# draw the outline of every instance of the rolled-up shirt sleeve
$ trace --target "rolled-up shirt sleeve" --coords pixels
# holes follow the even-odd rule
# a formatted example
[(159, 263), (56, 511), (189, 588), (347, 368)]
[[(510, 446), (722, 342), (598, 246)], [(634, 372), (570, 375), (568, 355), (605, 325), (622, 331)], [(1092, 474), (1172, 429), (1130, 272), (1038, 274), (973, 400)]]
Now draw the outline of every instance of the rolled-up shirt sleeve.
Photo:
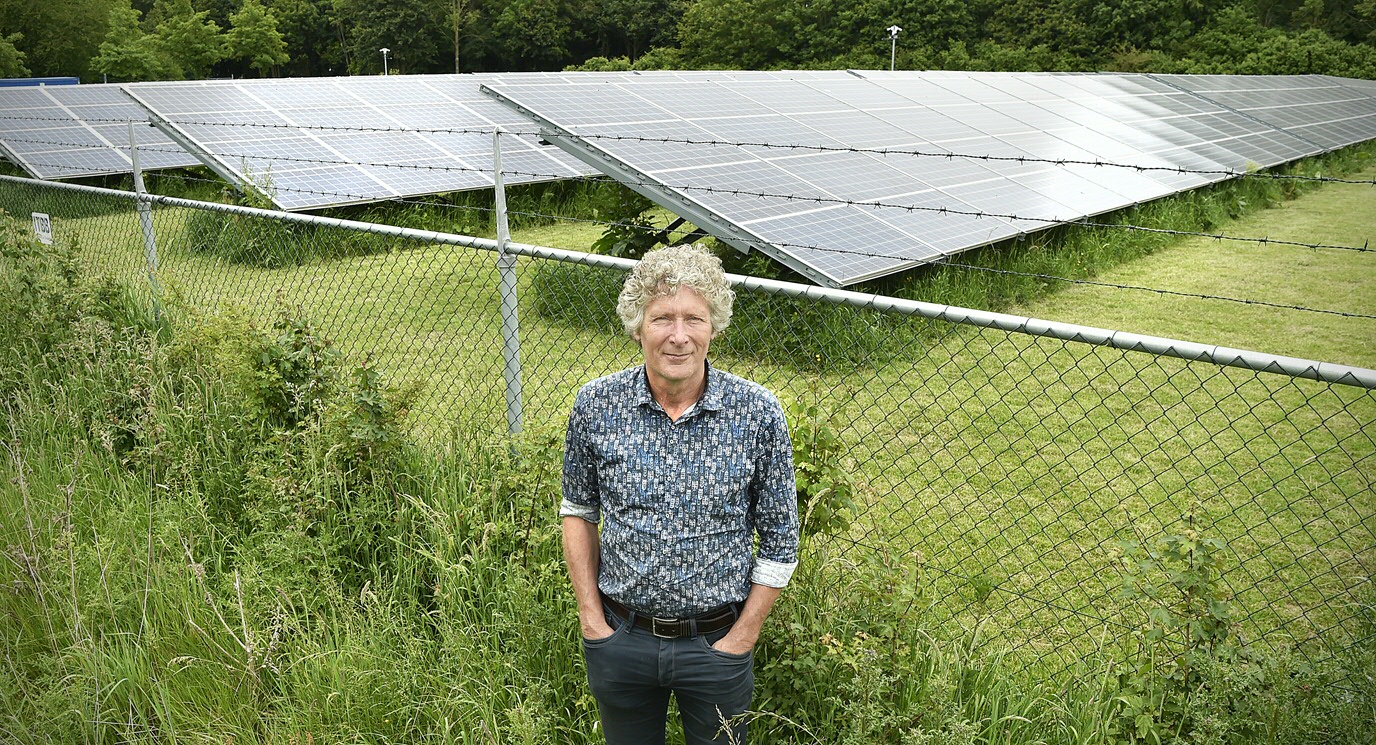
[(792, 445), (782, 408), (775, 399), (764, 415), (758, 436), (759, 468), (750, 486), (755, 528), (759, 541), (750, 576), (751, 583), (780, 588), (787, 586), (797, 565), (799, 537), (799, 525)]
[(562, 474), (562, 496), (559, 512), (560, 516), (576, 516), (594, 524), (600, 521), (600, 501), (596, 463), (587, 426), (587, 407), (584, 392), (580, 391), (575, 401), (566, 432), (565, 451)]

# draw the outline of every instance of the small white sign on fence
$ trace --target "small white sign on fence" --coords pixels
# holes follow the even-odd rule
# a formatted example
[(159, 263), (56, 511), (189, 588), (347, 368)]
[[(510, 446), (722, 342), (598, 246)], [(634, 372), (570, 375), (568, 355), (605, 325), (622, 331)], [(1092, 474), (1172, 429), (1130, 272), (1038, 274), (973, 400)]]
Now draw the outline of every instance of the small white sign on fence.
[(32, 215), (34, 231), (38, 240), (45, 245), (51, 245), (53, 242), (51, 219), (48, 214), (35, 212)]

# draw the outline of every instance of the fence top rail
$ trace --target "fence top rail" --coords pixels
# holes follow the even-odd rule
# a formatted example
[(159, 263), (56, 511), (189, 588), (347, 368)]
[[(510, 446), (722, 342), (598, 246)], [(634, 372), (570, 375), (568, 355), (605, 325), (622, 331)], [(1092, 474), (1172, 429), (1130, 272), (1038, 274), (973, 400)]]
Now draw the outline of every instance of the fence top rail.
[[(914, 316), (1005, 331), (1213, 364), (1376, 390), (1376, 370), (1252, 351), (941, 304), (734, 274), (726, 275), (733, 287)], [(479, 237), (217, 203), (74, 184), (0, 175), (0, 182), (75, 191), (170, 206), (206, 210), (398, 237), (423, 242), (466, 247), (497, 252), (498, 241)], [(627, 271), (638, 262), (630, 259), (513, 242), (506, 245), (507, 253), (537, 258)]]

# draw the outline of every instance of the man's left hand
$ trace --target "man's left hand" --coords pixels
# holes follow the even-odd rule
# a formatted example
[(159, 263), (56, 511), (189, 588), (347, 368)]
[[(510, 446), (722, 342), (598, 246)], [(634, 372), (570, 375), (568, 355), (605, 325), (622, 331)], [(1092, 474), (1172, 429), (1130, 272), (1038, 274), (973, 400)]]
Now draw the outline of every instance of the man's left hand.
[(712, 648), (720, 652), (733, 655), (744, 655), (752, 651), (754, 643), (737, 638), (730, 634), (724, 637), (711, 646)]
[(723, 653), (734, 655), (743, 655), (752, 651), (759, 637), (764, 620), (772, 608), (782, 589), (752, 583), (750, 593), (738, 618), (728, 633), (711, 647)]

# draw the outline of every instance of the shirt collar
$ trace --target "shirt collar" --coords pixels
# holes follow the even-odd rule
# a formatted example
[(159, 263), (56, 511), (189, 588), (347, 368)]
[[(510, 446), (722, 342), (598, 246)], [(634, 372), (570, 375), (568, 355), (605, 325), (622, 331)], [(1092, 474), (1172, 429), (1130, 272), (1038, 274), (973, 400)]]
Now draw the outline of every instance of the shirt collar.
[[(722, 386), (713, 372), (713, 368), (709, 361), (705, 361), (706, 373), (706, 385), (703, 395), (685, 412), (685, 416), (694, 414), (699, 410), (719, 411), (723, 405)], [(639, 406), (649, 405), (657, 409), (662, 408), (654, 401), (648, 382), (648, 375), (644, 365), (641, 365), (637, 376), (634, 390), (635, 396), (635, 404)]]

